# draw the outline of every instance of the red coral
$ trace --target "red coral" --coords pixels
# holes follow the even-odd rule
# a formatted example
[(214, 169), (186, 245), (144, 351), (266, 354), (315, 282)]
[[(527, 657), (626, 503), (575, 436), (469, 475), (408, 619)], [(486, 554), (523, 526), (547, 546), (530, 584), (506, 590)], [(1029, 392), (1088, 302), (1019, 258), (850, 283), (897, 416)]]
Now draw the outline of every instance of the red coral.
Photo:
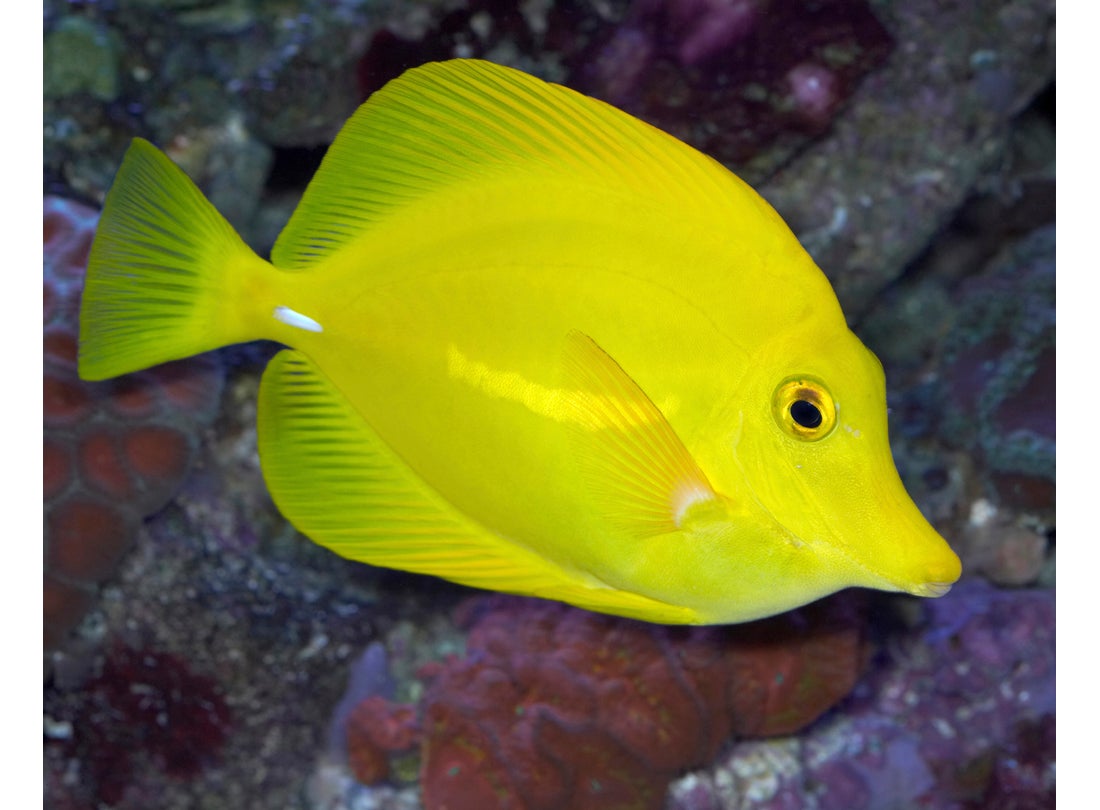
[(389, 776), (389, 755), (411, 751), (419, 741), (419, 727), (412, 706), (395, 706), (380, 696), (374, 695), (362, 700), (349, 715), (346, 729), (349, 764), (355, 777), (366, 785), (380, 782)]
[(98, 215), (96, 211), (71, 201), (49, 197), (44, 200), (44, 260), (43, 479), (45, 537), (44, 612), (44, 646), (57, 646), (93, 603), (98, 583), (108, 578), (124, 554), (141, 519), (162, 507), (182, 482), (192, 457), (197, 429), (214, 417), (221, 390), (221, 366), (209, 357), (169, 365), (118, 380), (99, 383), (83, 383), (76, 374), (78, 309), (84, 273)]
[(852, 615), (841, 601), (828, 601), (769, 620), (749, 624), (737, 633), (732, 652), (734, 676), (730, 682), (733, 732), (741, 736), (762, 737), (794, 733), (825, 712), (854, 685), (855, 672), (865, 664), (866, 647)]
[(193, 672), (184, 660), (172, 654), (148, 649), (140, 650), (118, 645), (109, 651), (100, 674), (86, 686), (82, 714), (75, 719), (73, 739), (65, 742), (84, 769), (73, 789), (73, 802), (86, 801), (88, 806), (119, 803), (144, 759), (149, 758), (169, 775), (179, 778), (192, 778), (213, 760), (228, 737), (232, 717), (222, 691), (214, 680)]
[[(732, 733), (757, 736), (790, 733), (813, 721), (850, 691), (866, 659), (861, 618), (848, 597), (833, 598), (776, 618), (741, 626), (714, 628), (669, 628), (589, 613), (555, 603), (496, 596), (477, 600), (465, 660), (453, 659), (437, 667), (422, 704), (422, 790), (426, 810), (459, 810), (489, 807), (519, 810), (600, 810), (604, 808), (660, 808), (669, 781), (682, 770), (708, 764)], [(386, 702), (374, 697), (367, 713), (375, 717)]]

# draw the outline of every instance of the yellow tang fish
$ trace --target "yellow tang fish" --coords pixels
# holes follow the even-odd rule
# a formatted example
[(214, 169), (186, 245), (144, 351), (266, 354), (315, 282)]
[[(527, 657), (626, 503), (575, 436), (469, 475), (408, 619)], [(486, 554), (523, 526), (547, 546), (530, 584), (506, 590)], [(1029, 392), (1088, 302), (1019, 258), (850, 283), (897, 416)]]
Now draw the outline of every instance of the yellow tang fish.
[(411, 69), (373, 95), (342, 128), (273, 249), (270, 263), (256, 256), (178, 168), (147, 141), (133, 142), (107, 197), (91, 255), (82, 307), (79, 367), (83, 379), (98, 380), (238, 342), (267, 338), (286, 345), (263, 373), (257, 435), (263, 473), (279, 509), (301, 532), (345, 557), (480, 587), (565, 601), (592, 610), (665, 623), (733, 623), (780, 613), (851, 585), (939, 596), (960, 576), (960, 561), (908, 497), (891, 460), (882, 366), (847, 327), (833, 290), (772, 207), (716, 161), (607, 104), (488, 61), (454, 60)]

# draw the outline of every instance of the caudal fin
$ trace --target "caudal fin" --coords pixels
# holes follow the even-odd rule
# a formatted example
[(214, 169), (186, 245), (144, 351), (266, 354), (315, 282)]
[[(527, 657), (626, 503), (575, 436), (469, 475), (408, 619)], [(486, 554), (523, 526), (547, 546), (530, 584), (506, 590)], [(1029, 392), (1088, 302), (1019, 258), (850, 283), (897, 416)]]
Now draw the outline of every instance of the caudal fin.
[(106, 200), (90, 255), (80, 315), (79, 375), (85, 380), (101, 380), (256, 337), (247, 333), (239, 313), (241, 301), (233, 301), (241, 286), (239, 277), (267, 263), (255, 255), (186, 175), (162, 152), (145, 140), (135, 139), (129, 148)]

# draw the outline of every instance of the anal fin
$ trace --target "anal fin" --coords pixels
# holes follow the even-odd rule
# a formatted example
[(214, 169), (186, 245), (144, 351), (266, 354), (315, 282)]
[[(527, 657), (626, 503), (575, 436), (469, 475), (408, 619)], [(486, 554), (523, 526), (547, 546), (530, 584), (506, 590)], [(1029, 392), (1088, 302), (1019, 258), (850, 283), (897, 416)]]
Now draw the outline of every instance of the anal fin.
[(606, 586), (582, 572), (568, 571), (534, 551), (498, 535), (458, 510), (411, 469), (376, 433), (313, 362), (300, 352), (285, 349), (273, 358), (263, 376), (259, 400), (258, 432), (262, 470), (277, 506), (300, 532), (344, 557), (376, 565), (432, 575), (475, 587), (560, 600), (593, 610), (658, 621), (692, 624), (695, 612)]

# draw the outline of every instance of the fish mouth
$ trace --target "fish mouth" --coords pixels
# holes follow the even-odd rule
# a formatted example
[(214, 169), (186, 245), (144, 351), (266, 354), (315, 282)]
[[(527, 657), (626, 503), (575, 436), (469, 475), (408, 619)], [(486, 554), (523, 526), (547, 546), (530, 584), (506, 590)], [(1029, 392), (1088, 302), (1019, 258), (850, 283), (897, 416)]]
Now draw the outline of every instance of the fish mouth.
[(952, 588), (953, 582), (928, 582), (905, 589), (911, 594), (922, 597), (935, 598), (941, 597), (948, 593)]

